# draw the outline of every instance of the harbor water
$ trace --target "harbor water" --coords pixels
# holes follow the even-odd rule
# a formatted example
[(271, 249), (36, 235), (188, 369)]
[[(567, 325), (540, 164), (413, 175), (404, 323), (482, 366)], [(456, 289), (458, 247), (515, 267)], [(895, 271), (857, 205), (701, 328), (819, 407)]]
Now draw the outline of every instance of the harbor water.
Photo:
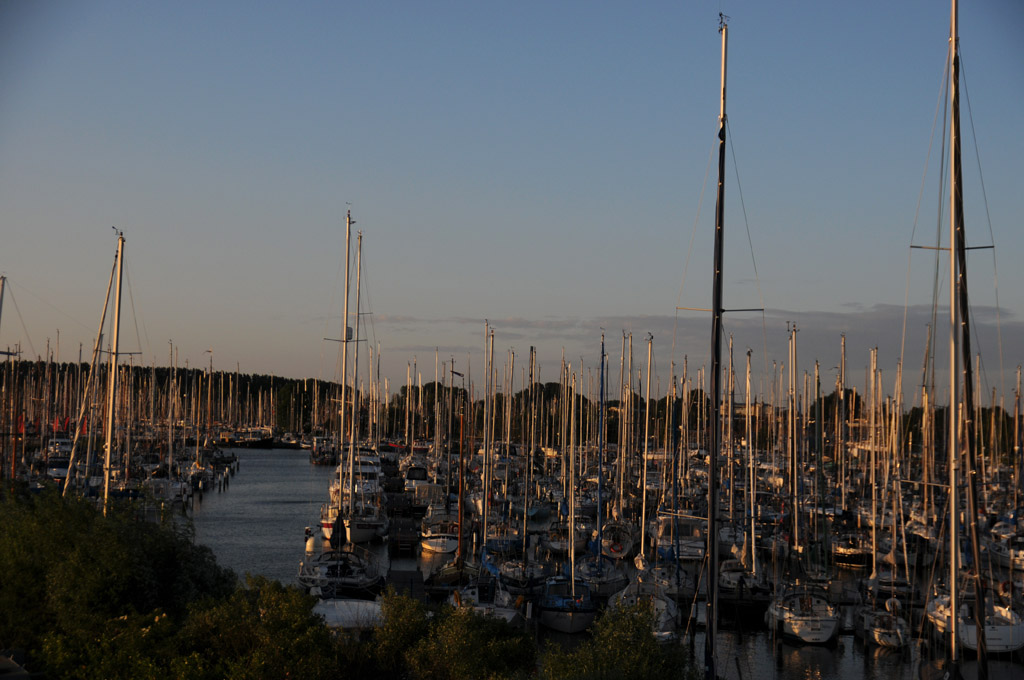
[(238, 470), (225, 491), (211, 490), (195, 497), (191, 513), (195, 530), (195, 541), (212, 549), (220, 565), (231, 568), (241, 577), (248, 573), (277, 580), (286, 585), (295, 585), (299, 562), (303, 556), (305, 526), (317, 526), (320, 507), (326, 498), (329, 481), (334, 475), (333, 467), (310, 465), (308, 451), (277, 449), (233, 449), (239, 460)]
[[(310, 465), (308, 451), (276, 449), (267, 450), (237, 449), (239, 468), (224, 490), (212, 489), (196, 497), (191, 513), (197, 543), (211, 547), (219, 563), (244, 577), (246, 573), (277, 580), (286, 585), (296, 585), (299, 562), (303, 559), (305, 527), (316, 527), (334, 467)], [(921, 673), (928, 652), (916, 646), (902, 653), (864, 646), (853, 634), (842, 634), (835, 645), (828, 647), (790, 645), (778, 641), (765, 629), (720, 630), (717, 638), (718, 676), (738, 680), (915, 680), (930, 673)], [(1024, 680), (1024, 665), (1015, 660), (992, 659), (989, 670), (992, 680)], [(682, 644), (692, 644), (695, 659), (703, 659), (704, 633), (699, 631)], [(976, 677), (976, 664), (968, 659), (962, 668), (965, 678)], [(406, 570), (416, 566), (412, 559), (404, 558), (392, 565)], [(387, 549), (376, 545), (373, 550), (387, 560)], [(428, 565), (424, 563), (419, 566), (426, 573)]]

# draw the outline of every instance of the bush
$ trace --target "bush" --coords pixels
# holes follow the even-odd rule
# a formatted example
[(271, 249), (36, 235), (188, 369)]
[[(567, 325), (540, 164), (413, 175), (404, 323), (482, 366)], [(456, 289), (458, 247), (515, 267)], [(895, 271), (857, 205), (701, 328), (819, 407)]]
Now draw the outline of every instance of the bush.
[(191, 677), (230, 678), (327, 678), (336, 676), (336, 669), (340, 666), (335, 640), (320, 618), (311, 612), (315, 600), (295, 587), (286, 587), (275, 581), (249, 576), (244, 587), (237, 588), (230, 597), (193, 608), (178, 636), (179, 655), (194, 658), (199, 674)]
[(455, 609), (446, 606), (432, 623), (429, 635), (418, 642), (405, 655), (411, 675), (419, 680), (467, 680), (485, 678), (507, 678), (525, 676), (535, 669), (536, 648), (533, 639), (504, 621), (465, 608)]
[[(144, 677), (147, 657), (166, 672), (167, 664), (157, 655), (176, 645), (170, 639), (193, 603), (204, 598), (224, 598), (234, 590), (234, 573), (217, 565), (210, 549), (194, 545), (190, 530), (168, 521), (154, 523), (136, 515), (136, 505), (113, 505), (105, 518), (89, 500), (64, 498), (52, 490), (36, 496), (9, 489), (0, 500), (0, 607), (0, 644), (26, 650), (29, 667), (46, 670), (58, 677)], [(119, 657), (121, 666), (103, 662)]]
[(382, 621), (374, 633), (375, 652), (376, 660), (382, 671), (394, 676), (403, 675), (406, 669), (405, 653), (428, 635), (430, 628), (427, 609), (421, 602), (406, 596), (396, 594), (392, 587), (388, 587), (382, 598)]
[(574, 650), (567, 652), (549, 645), (541, 657), (541, 675), (545, 678), (557, 679), (570, 678), (578, 680), (659, 680), (663, 678), (687, 678), (696, 676), (685, 650), (677, 645), (664, 645), (657, 642), (652, 633), (653, 612), (650, 604), (642, 602), (632, 607), (607, 609), (594, 625), (593, 636)]

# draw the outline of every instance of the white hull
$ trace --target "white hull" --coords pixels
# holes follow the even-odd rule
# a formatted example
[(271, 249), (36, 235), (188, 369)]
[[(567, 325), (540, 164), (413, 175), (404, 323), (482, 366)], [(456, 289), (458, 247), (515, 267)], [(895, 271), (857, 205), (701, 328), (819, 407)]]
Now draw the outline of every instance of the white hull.
[(783, 636), (796, 641), (809, 644), (829, 644), (837, 638), (840, 627), (840, 617), (837, 609), (825, 599), (821, 590), (797, 587), (772, 601), (765, 615), (765, 622), (774, 630), (778, 630)]
[(839, 620), (837, 616), (827, 617), (770, 614), (772, 625), (778, 626), (784, 636), (809, 644), (826, 644), (835, 639), (839, 630)]
[(886, 611), (874, 610), (866, 607), (859, 612), (858, 631), (866, 643), (889, 649), (900, 649), (908, 645), (912, 639), (907, 622), (901, 617)]
[[(1016, 651), (1024, 647), (1024, 621), (1019, 614), (1005, 606), (993, 606), (990, 602), (984, 628), (987, 652), (992, 653), (1004, 653)], [(947, 635), (951, 627), (949, 595), (940, 595), (929, 604), (926, 615), (940, 635)], [(963, 647), (971, 651), (977, 651), (978, 641), (977, 627), (966, 605), (962, 605), (958, 616), (957, 629), (957, 637)]]
[(437, 534), (439, 535), (425, 536), (422, 537), (420, 543), (422, 550), (426, 552), (437, 553), (454, 553), (458, 547), (458, 536), (450, 534)]
[(347, 541), (351, 543), (364, 543), (373, 541), (376, 538), (384, 536), (387, 532), (388, 524), (386, 519), (366, 518), (344, 518), (344, 524)]

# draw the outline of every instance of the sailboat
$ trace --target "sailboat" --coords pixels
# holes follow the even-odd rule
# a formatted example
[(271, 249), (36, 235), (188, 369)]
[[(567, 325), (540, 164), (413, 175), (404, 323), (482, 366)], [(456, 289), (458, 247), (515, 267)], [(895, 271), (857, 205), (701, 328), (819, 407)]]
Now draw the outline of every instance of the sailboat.
[[(353, 367), (353, 390), (350, 422), (351, 426), (348, 447), (348, 464), (347, 507), (343, 502), (341, 519), (345, 529), (347, 540), (351, 543), (363, 543), (387, 536), (389, 521), (384, 506), (385, 497), (379, 482), (381, 474), (380, 460), (375, 451), (364, 451), (359, 445), (359, 381), (358, 376), (360, 319), (362, 231), (357, 236), (356, 281), (355, 345)], [(348, 406), (343, 401), (342, 407)]]
[[(892, 493), (894, 508), (898, 489), (891, 489), (889, 483), (875, 480), (879, 469), (875, 456), (882, 446), (875, 441), (877, 429), (874, 425), (879, 404), (876, 387), (879, 383), (879, 375), (877, 371), (877, 348), (871, 351), (871, 367), (869, 373), (871, 378), (870, 433), (871, 438), (869, 467), (871, 494), (870, 518), (871, 536), (870, 564), (871, 576), (863, 582), (865, 601), (857, 610), (855, 617), (855, 632), (862, 636), (866, 644), (890, 648), (902, 648), (910, 643), (909, 623), (901, 616), (901, 603), (897, 596), (897, 591), (906, 598), (912, 592), (907, 581), (895, 571), (896, 530), (898, 522), (890, 522), (892, 552), (884, 557), (884, 561), (893, 568), (880, 572), (878, 562), (878, 526), (884, 523), (883, 514), (878, 505), (878, 489), (882, 486), (886, 493)], [(891, 459), (900, 447), (894, 437), (887, 450)], [(901, 372), (898, 367), (896, 393), (901, 394)], [(895, 420), (901, 409), (898, 401), (891, 417)], [(886, 595), (883, 606), (878, 601)], [(898, 424), (891, 429), (899, 432)], [(883, 476), (888, 479), (888, 472)]]
[(828, 644), (835, 641), (839, 633), (840, 621), (839, 610), (831, 602), (825, 589), (818, 585), (805, 583), (796, 583), (786, 587), (782, 593), (771, 602), (764, 618), (771, 629), (779, 633), (785, 638), (808, 644)]
[(306, 559), (300, 562), (297, 577), (297, 582), (311, 594), (326, 599), (344, 597), (367, 599), (374, 599), (382, 590), (385, 578), (383, 569), (377, 556), (361, 547), (351, 543), (336, 550), (326, 550), (320, 553), (307, 552)]
[[(949, 559), (948, 592), (937, 593), (926, 606), (926, 617), (936, 631), (948, 644), (950, 666), (956, 674), (961, 647), (978, 653), (979, 677), (987, 677), (987, 653), (1010, 652), (1024, 648), (1024, 619), (1011, 608), (997, 603), (982, 580), (977, 510), (975, 467), (974, 404), (966, 264), (966, 247), (960, 145), (958, 3), (952, 0), (949, 43), (950, 91), (950, 261), (949, 265), (950, 351), (949, 359), (950, 405), (948, 413), (949, 485)], [(966, 480), (966, 520), (971, 552), (973, 602), (960, 594), (960, 552), (959, 527), (961, 508), (958, 493), (963, 476)], [(967, 471), (961, 472), (961, 457), (966, 461)], [(963, 377), (962, 402), (960, 385), (961, 361)]]
[(348, 325), (350, 239), (352, 226), (355, 222), (349, 210), (346, 217), (346, 266), (343, 309), (342, 374), (340, 389), (340, 439), (345, 439), (346, 410), (350, 407), (346, 398), (347, 384), (347, 344), (355, 342), (352, 403), (349, 421), (351, 425), (347, 446), (343, 442), (342, 449), (347, 450), (346, 459), (337, 465), (337, 476), (329, 485), (328, 502), (321, 507), (319, 524), (325, 540), (339, 545), (342, 538), (351, 543), (365, 543), (385, 536), (389, 525), (383, 506), (385, 496), (380, 485), (381, 471), (380, 459), (375, 451), (363, 450), (358, 443), (359, 432), (358, 383), (359, 313), (362, 240), (361, 232), (357, 235), (356, 289), (356, 326), (354, 339), (349, 337), (351, 330)]
[[(591, 540), (587, 542), (590, 553), (575, 561), (574, 570), (576, 578), (589, 586), (593, 595), (599, 598), (607, 598), (626, 587), (629, 580), (621, 562), (604, 555), (602, 550), (603, 544), (601, 532), (595, 529)], [(597, 478), (595, 488), (595, 498), (596, 504), (595, 513), (598, 520), (602, 519), (604, 448), (605, 378), (605, 339), (602, 333), (600, 356), (600, 394), (598, 408)]]
[(637, 571), (634, 577), (626, 587), (611, 597), (608, 604), (611, 609), (635, 606), (644, 603), (652, 608), (652, 633), (659, 642), (670, 642), (678, 636), (679, 614), (678, 607), (674, 598), (670, 594), (663, 579), (654, 578), (644, 555), (638, 554), (634, 561)]
[[(786, 638), (808, 644), (831, 644), (836, 640), (840, 627), (840, 610), (832, 602), (826, 576), (816, 572), (809, 578), (791, 578), (781, 586), (776, 586), (776, 596), (769, 605), (764, 618), (769, 628)], [(790, 486), (790, 513), (793, 524), (794, 551), (803, 556), (805, 543), (814, 545), (814, 541), (801, 540), (801, 512), (798, 491), (801, 481), (801, 467), (798, 463), (798, 448), (796, 444), (796, 426), (794, 420), (797, 409), (796, 400), (796, 327), (790, 330), (790, 398), (788, 407), (790, 420), (789, 453), (791, 463)]]
[(771, 595), (766, 573), (759, 563), (756, 544), (757, 539), (756, 526), (757, 509), (754, 464), (755, 458), (750, 404), (752, 400), (751, 391), (751, 352), (748, 350), (746, 365), (746, 445), (748, 456), (747, 506), (746, 511), (749, 515), (749, 524), (745, 528), (740, 542), (735, 548), (737, 557), (726, 559), (721, 563), (718, 574), (718, 583), (720, 598), (732, 611), (734, 618), (748, 616), (758, 620), (762, 617)]
[[(577, 633), (585, 631), (597, 617), (598, 609), (587, 583), (577, 580), (575, 570), (574, 534), (570, 531), (569, 538), (570, 542), (568, 576), (558, 575), (549, 578), (544, 584), (543, 593), (538, 603), (541, 624), (554, 630), (565, 633)], [(572, 412), (571, 417), (569, 451), (569, 526), (575, 526), (576, 484), (576, 380), (573, 374), (571, 397)]]

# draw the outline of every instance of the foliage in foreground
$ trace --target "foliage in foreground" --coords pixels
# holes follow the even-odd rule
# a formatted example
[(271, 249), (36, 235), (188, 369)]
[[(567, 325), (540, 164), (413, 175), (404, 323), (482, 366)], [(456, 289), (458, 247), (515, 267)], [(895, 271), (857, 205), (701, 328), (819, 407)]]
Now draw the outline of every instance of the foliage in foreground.
[[(53, 678), (216, 679), (377, 677), (440, 680), (521, 678), (538, 674), (538, 652), (532, 635), (495, 619), (445, 606), (431, 612), (423, 603), (390, 591), (382, 599), (383, 621), (363, 639), (331, 631), (313, 611), (316, 600), (295, 588), (255, 576), (238, 585), (232, 572), (217, 565), (209, 548), (194, 545), (190, 528), (172, 521), (152, 522), (139, 515), (133, 506), (118, 507), (105, 517), (90, 502), (47, 494), (36, 496), (4, 488), (0, 495), (0, 648), (25, 650), (27, 668)], [(596, 624), (593, 638), (570, 653), (550, 648), (541, 656), (540, 675), (546, 678), (681, 678), (682, 658), (675, 647), (659, 647), (650, 633), (650, 614), (642, 609), (608, 613)]]
[(609, 609), (595, 622), (591, 638), (573, 650), (565, 651), (552, 645), (547, 646), (541, 660), (541, 677), (553, 679), (596, 680), (660, 680), (664, 678), (690, 678), (696, 676), (688, 654), (682, 646), (659, 643), (651, 633), (653, 618), (653, 612), (649, 604), (641, 603), (635, 606), (617, 609)]
[[(156, 646), (169, 635), (173, 623), (186, 616), (191, 604), (204, 599), (224, 597), (233, 591), (236, 579), (231, 571), (218, 567), (210, 549), (194, 545), (190, 530), (171, 521), (150, 522), (135, 513), (135, 506), (114, 506), (105, 518), (92, 502), (76, 498), (62, 498), (54, 491), (32, 496), (22, 488), (6, 489), (0, 502), (0, 634), (0, 647), (25, 649), (35, 669), (48, 671), (59, 677), (78, 677), (80, 668), (84, 674), (100, 653), (106, 658), (132, 653), (129, 637), (145, 635), (147, 647)], [(111, 650), (100, 651), (109, 643)]]

